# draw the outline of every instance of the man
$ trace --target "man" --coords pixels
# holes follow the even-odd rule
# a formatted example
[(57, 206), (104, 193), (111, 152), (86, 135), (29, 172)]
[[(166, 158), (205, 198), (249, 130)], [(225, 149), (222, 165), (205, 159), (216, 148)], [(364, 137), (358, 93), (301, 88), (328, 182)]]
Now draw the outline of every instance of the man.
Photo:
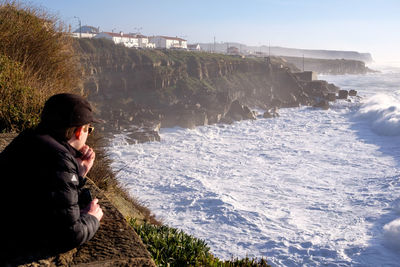
[(18, 135), (4, 150), (0, 155), (0, 181), (1, 217), (2, 223), (0, 240), (3, 248), (1, 253), (6, 258), (20, 257), (27, 253), (35, 254), (46, 252), (63, 252), (86, 242), (92, 238), (99, 227), (103, 214), (97, 199), (88, 200), (88, 192), (83, 187), (87, 178), (84, 178), (91, 168), (95, 159), (95, 152), (85, 143), (93, 128), (90, 123), (98, 121), (93, 118), (91, 106), (85, 99), (80, 96), (72, 94), (58, 94), (48, 98), (41, 115), (41, 121), (37, 128), (32, 130), (27, 130)]

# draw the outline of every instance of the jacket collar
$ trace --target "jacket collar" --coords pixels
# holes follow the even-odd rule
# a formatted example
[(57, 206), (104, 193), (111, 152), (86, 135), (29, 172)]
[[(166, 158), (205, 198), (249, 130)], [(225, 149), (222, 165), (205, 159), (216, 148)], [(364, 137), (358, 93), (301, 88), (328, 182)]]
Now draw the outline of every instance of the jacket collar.
[(73, 147), (66, 141), (59, 141), (59, 143), (63, 145), (74, 158), (80, 158), (83, 154), (79, 151)]

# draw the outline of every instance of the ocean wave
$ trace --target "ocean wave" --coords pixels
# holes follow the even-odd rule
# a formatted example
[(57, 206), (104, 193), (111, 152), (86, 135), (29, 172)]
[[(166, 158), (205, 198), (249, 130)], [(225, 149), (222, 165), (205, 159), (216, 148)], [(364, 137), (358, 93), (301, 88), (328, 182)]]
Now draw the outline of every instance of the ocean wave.
[(364, 102), (357, 113), (356, 112), (356, 117), (369, 121), (371, 127), (374, 132), (380, 135), (391, 136), (400, 136), (400, 100), (392, 96), (384, 94), (376, 94)]
[(395, 220), (394, 220), (383, 227), (384, 231), (384, 244), (391, 249), (396, 250), (400, 250), (400, 218), (399, 218)]

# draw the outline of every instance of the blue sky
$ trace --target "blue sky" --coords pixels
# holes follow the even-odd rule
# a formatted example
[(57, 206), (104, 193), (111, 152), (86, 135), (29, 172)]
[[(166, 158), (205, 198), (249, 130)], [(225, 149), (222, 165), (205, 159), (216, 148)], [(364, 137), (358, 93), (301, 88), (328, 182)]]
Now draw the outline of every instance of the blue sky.
[(139, 1), (117, 0), (70, 0), (66, 1), (42, 0), (29, 1), (32, 5), (40, 6), (57, 15), (74, 29), (78, 27), (78, 21), (74, 16), (79, 17), (83, 25), (90, 25), (98, 27), (104, 31), (113, 31), (136, 32), (139, 27), (142, 34), (149, 35), (159, 35), (180, 36), (187, 39), (189, 43), (202, 42), (213, 42), (214, 36), (217, 42), (238, 42), (249, 45), (265, 45), (291, 47), (309, 49), (321, 49), (348, 50), (371, 53), (376, 61), (380, 62), (395, 61), (400, 62), (400, 0), (249, 0), (245, 1), (227, 0), (200, 0), (196, 1), (186, 0), (155, 0)]

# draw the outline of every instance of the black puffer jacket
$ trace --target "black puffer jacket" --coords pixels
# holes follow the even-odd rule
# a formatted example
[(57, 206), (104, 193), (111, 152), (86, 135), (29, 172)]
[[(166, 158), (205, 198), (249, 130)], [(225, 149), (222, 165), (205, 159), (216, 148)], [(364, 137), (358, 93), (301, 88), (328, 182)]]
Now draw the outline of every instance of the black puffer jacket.
[(80, 194), (86, 179), (79, 176), (79, 165), (75, 159), (81, 156), (80, 152), (71, 147), (67, 142), (59, 142), (49, 135), (39, 133), (36, 129), (22, 132), (0, 155), (0, 167), (1, 177), (0, 198), (2, 207), (0, 211), (4, 227), (1, 227), (1, 244), (6, 246), (8, 252), (12, 254), (17, 251), (17, 254), (21, 254), (23, 250), (36, 249), (43, 247), (66, 250), (84, 243), (92, 238), (99, 227), (99, 221), (93, 216), (86, 213), (82, 215), (79, 206)]

